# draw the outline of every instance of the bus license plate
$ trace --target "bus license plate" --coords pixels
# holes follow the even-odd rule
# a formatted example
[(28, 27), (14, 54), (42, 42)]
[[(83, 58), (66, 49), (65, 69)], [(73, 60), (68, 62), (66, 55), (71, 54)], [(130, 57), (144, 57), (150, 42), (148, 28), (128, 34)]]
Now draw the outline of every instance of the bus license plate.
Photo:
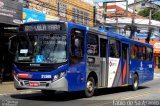
[(36, 87), (40, 85), (40, 83), (38, 82), (29, 82), (29, 86)]

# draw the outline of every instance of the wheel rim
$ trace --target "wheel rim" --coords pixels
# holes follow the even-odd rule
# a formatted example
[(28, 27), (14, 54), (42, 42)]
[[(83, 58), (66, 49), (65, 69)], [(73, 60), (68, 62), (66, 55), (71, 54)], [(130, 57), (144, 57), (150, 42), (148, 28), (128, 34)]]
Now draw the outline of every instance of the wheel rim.
[(92, 81), (88, 81), (87, 84), (87, 90), (90, 94), (93, 90), (94, 88), (94, 86)]
[(134, 82), (134, 87), (137, 88), (138, 84), (138, 82), (136, 78)]

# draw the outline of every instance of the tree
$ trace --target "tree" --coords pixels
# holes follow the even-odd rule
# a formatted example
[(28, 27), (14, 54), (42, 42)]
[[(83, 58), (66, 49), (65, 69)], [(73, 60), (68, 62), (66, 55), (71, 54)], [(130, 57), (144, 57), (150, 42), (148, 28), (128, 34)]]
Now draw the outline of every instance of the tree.
[(153, 16), (152, 14), (152, 19), (154, 19), (160, 21), (160, 12), (155, 13)]
[[(150, 9), (148, 8), (146, 8), (144, 9), (140, 11), (139, 11), (138, 15), (145, 17), (149, 16), (149, 13)], [(160, 21), (160, 12), (155, 11), (157, 10), (152, 10), (152, 14), (155, 14), (153, 15), (152, 15), (152, 19), (155, 20), (156, 20)]]
[(138, 15), (145, 17), (149, 16), (149, 8), (146, 8), (144, 9), (140, 11), (139, 11)]

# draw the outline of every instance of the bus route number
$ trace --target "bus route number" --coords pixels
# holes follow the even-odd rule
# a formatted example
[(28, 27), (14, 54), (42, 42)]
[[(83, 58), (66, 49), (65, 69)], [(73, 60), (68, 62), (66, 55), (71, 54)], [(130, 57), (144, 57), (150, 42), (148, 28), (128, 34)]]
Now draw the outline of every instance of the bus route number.
[(51, 78), (51, 75), (41, 75), (41, 78)]

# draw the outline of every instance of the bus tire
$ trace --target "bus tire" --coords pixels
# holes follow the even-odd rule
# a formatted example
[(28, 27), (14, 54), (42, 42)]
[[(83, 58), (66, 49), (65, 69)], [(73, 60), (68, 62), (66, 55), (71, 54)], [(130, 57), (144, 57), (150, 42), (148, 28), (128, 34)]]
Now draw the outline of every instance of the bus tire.
[(132, 87), (132, 90), (135, 91), (138, 89), (139, 81), (138, 75), (136, 74), (134, 74)]
[(55, 94), (55, 90), (41, 90), (42, 94), (47, 95), (45, 96), (50, 95), (54, 95)]
[(86, 84), (85, 95), (87, 97), (92, 97), (94, 95), (95, 89), (95, 81), (93, 77), (89, 77)]

